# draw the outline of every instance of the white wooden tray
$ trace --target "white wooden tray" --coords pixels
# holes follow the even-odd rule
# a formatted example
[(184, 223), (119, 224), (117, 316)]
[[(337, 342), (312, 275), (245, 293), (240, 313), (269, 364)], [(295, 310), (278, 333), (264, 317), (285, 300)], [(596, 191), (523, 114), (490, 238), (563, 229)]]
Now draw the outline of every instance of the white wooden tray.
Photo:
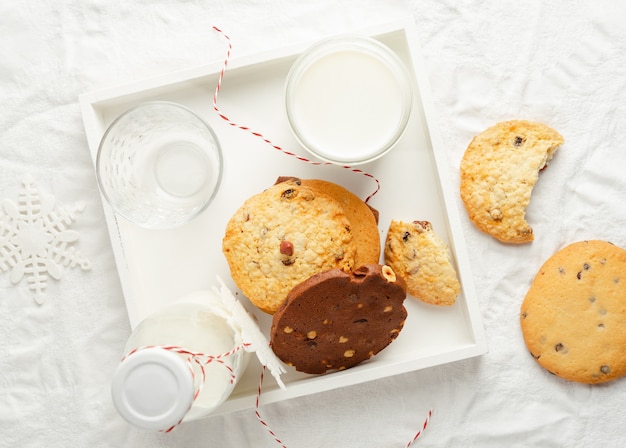
[[(211, 64), (82, 95), (79, 99), (90, 150), (94, 163), (99, 142), (105, 129), (118, 114), (143, 101), (166, 100), (177, 102), (194, 110), (212, 125), (222, 145), (224, 153), (224, 173), (222, 185), (213, 203), (199, 218), (182, 228), (164, 231), (144, 230), (119, 217), (103, 202), (106, 219), (131, 325), (135, 325), (154, 310), (189, 292), (214, 286), (217, 273), (258, 318), (262, 329), (267, 332), (272, 318), (255, 309), (234, 285), (221, 250), (221, 242), (227, 221), (244, 200), (268, 187), (281, 175), (325, 179), (342, 185), (364, 199), (376, 188), (372, 179), (335, 166), (315, 166), (301, 162), (274, 149), (260, 139), (225, 122), (213, 110), (212, 99), (224, 59), (220, 59)], [(431, 221), (435, 229), (449, 245), (463, 288), (456, 304), (451, 307), (435, 307), (407, 297), (408, 318), (400, 336), (380, 354), (352, 369), (318, 376), (289, 372), (283, 376), (288, 389), (281, 391), (270, 377), (265, 382), (262, 401), (268, 403), (359, 383), (480, 355), (488, 351), (455, 200), (456, 193), (448, 179), (445, 154), (432, 119), (428, 85), (413, 21), (403, 21), (361, 31), (386, 44), (398, 54), (414, 75), (415, 101), (408, 129), (396, 147), (380, 160), (358, 167), (380, 179), (381, 189), (369, 203), (380, 211), (379, 229), (383, 243), (391, 219)], [(230, 60), (218, 99), (220, 110), (234, 121), (258, 131), (283, 148), (306, 155), (290, 132), (284, 110), (284, 82), (291, 63), (313, 42), (309, 42), (250, 57)], [(248, 369), (228, 401), (219, 409), (219, 413), (254, 407), (260, 372), (258, 362)]]

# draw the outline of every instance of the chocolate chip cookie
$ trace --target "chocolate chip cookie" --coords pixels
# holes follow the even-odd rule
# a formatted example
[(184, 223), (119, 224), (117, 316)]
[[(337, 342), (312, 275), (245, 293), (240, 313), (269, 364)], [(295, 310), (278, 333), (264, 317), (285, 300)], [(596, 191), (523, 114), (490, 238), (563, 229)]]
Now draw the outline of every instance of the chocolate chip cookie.
[(460, 291), (460, 283), (451, 261), (448, 247), (434, 230), (431, 223), (427, 221), (421, 221), (405, 222), (392, 220), (389, 227), (386, 240), (384, 253), (385, 261), (395, 272), (405, 280), (409, 294), (424, 302), (436, 305), (450, 306), (454, 304)]
[(340, 185), (320, 179), (301, 179), (302, 185), (332, 197), (339, 203), (351, 224), (351, 228), (356, 246), (355, 266), (359, 266), (365, 264), (378, 264), (380, 260), (380, 237), (377, 220), (378, 216), (377, 211), (368, 206), (364, 201), (354, 194)]
[(624, 376), (626, 372), (626, 251), (608, 242), (596, 240), (573, 243), (557, 252), (545, 262), (536, 275), (521, 307), (520, 323), (527, 348), (538, 363), (550, 372), (567, 380), (585, 383), (602, 383)]
[(254, 305), (268, 313), (275, 312), (293, 287), (316, 273), (333, 268), (349, 271), (354, 268), (357, 251), (351, 224), (342, 207), (334, 198), (303, 185), (296, 179), (289, 179), (272, 186), (264, 191), (249, 198), (234, 214), (228, 222), (222, 244), (222, 249), (228, 263), (233, 280)]
[(564, 139), (557, 131), (541, 123), (519, 120), (500, 122), (474, 137), (465, 152), (460, 167), (461, 180), (460, 185), (460, 194), (471, 221), (482, 231), (506, 243), (527, 243), (534, 239), (533, 230), (525, 218), (526, 209), (530, 201), (532, 191), (537, 181), (540, 170), (545, 168)]

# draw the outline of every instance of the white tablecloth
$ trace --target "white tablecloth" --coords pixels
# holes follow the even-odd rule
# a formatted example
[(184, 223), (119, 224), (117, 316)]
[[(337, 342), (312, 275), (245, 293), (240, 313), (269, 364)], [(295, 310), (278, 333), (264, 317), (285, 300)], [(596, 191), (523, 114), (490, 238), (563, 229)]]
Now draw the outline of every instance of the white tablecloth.
[[(52, 197), (69, 212), (69, 238), (84, 266), (61, 265), (57, 281), (49, 270), (43, 304), (36, 304), (25, 277), (14, 285), (15, 268), (0, 263), (0, 447), (268, 447), (279, 446), (257, 420), (253, 409), (183, 425), (167, 435), (133, 429), (116, 414), (109, 396), (110, 380), (130, 331), (77, 99), (79, 94), (115, 84), (203, 64), (223, 57), (224, 43), (210, 27), (215, 24), (227, 31), (239, 56), (409, 16), (415, 19), (436, 106), (434, 119), (441, 132), (455, 190), (458, 186), (458, 165), (471, 137), (498, 121), (520, 118), (542, 121), (563, 133), (566, 141), (537, 184), (527, 215), (537, 239), (525, 246), (505, 246), (475, 229), (458, 201), (490, 349), (485, 356), (261, 407), (264, 418), (287, 447), (403, 447), (421, 427), (429, 408), (434, 411), (430, 424), (414, 446), (443, 447), (617, 447), (626, 444), (626, 379), (593, 386), (565, 382), (538, 367), (525, 348), (518, 323), (520, 304), (537, 269), (546, 258), (568, 243), (585, 239), (604, 239), (626, 248), (626, 177), (626, 6), (618, 2), (513, 1), (321, 0), (315, 2), (187, 0), (58, 1), (30, 0), (0, 3), (0, 200), (5, 200), (0, 214), (7, 216), (31, 177), (42, 197)], [(35, 252), (44, 241), (31, 244)]]

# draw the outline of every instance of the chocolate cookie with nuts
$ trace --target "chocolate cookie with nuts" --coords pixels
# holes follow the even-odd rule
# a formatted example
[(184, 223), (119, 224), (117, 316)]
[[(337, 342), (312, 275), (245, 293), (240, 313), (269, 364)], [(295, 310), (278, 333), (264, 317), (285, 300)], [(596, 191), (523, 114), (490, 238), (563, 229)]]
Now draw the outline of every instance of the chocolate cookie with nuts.
[(370, 264), (361, 266), (350, 273), (337, 269), (321, 272), (294, 287), (278, 311), (274, 314), (270, 331), (271, 345), (277, 356), (286, 363), (305, 373), (317, 374), (350, 368), (377, 354), (398, 337), (408, 314), (403, 304), (406, 294), (406, 283), (388, 266)]
[(228, 222), (222, 244), (222, 249), (229, 266), (231, 275), (236, 284), (255, 306), (270, 314), (276, 311), (292, 288), (316, 273), (335, 268), (348, 271), (354, 268), (357, 251), (351, 224), (342, 207), (333, 197), (303, 185), (298, 179), (290, 178), (271, 187), (245, 201)]
[(604, 241), (592, 240), (574, 243), (557, 252), (545, 262), (536, 275), (521, 307), (520, 322), (525, 344), (537, 363), (550, 372), (567, 380), (585, 383), (603, 383), (626, 375), (626, 250)]

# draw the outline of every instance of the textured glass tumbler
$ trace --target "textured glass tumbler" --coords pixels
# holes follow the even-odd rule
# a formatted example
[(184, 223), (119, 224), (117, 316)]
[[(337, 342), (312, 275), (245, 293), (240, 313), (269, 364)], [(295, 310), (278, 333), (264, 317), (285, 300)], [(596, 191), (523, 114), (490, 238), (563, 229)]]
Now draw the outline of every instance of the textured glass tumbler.
[(212, 128), (194, 112), (178, 104), (167, 102), (146, 102), (125, 112), (115, 119), (103, 135), (98, 151), (96, 168), (99, 185), (104, 197), (114, 210), (129, 221), (146, 228), (157, 229), (175, 228), (187, 223), (206, 209), (214, 197), (221, 182), (223, 164), (220, 144)]

